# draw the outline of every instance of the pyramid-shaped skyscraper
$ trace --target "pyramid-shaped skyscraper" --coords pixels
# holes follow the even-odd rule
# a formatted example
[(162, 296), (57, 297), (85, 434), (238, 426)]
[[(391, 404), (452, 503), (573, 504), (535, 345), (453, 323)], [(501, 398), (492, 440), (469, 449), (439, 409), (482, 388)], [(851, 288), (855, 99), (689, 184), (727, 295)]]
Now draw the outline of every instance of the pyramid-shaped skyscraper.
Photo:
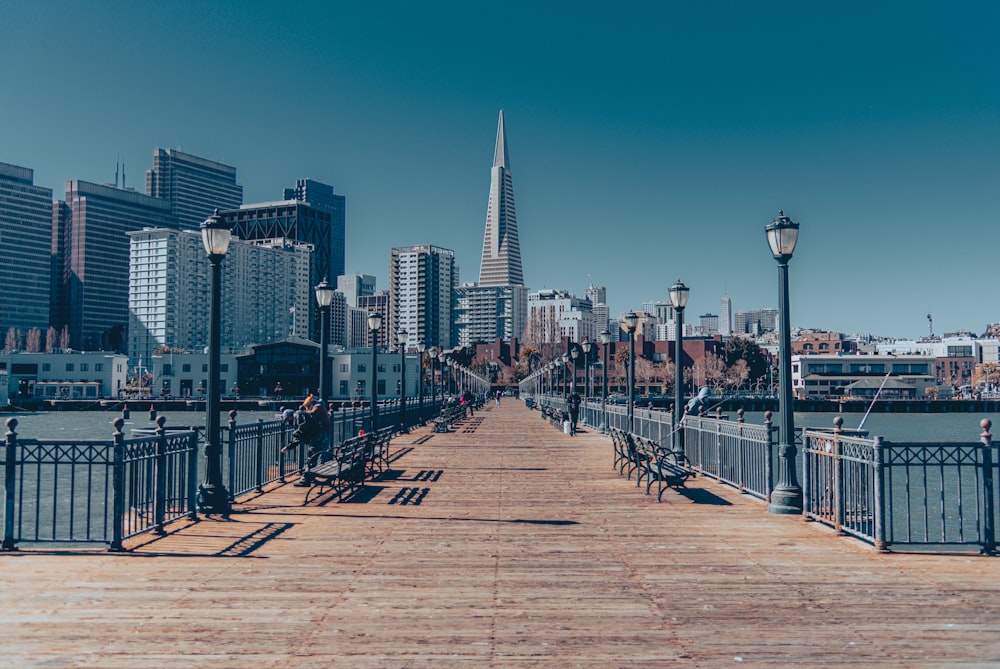
[(479, 343), (490, 343), (499, 338), (506, 341), (521, 337), (524, 330), (527, 308), (527, 290), (524, 284), (512, 182), (503, 110), (499, 115), (496, 145), (491, 176), (480, 276), (478, 284), (467, 284), (457, 288), (454, 316), (454, 340), (461, 346), (469, 346)]
[(481, 267), (479, 281), (480, 286), (524, 285), (519, 244), (516, 213), (503, 111), (499, 115), (494, 162), (491, 172), (491, 180)]

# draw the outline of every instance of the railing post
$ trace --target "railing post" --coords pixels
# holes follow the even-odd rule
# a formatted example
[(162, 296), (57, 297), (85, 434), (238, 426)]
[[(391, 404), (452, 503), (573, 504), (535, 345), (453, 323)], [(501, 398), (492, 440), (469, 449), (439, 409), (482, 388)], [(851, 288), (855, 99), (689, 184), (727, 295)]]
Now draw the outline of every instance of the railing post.
[(153, 531), (157, 534), (164, 534), (166, 495), (166, 451), (167, 445), (165, 425), (166, 419), (163, 415), (156, 419), (157, 427), (156, 432), (157, 438), (154, 465), (154, 501), (153, 516), (154, 524)]
[[(112, 474), (112, 489), (113, 497), (112, 520), (112, 538), (109, 550), (115, 552), (123, 551), (123, 539), (125, 516), (125, 452), (123, 428), (125, 422), (124, 418), (117, 418), (113, 424), (115, 431), (113, 435)], [(7, 512), (10, 514), (12, 508)]]
[(834, 443), (834, 503), (835, 529), (838, 534), (845, 535), (843, 528), (846, 523), (846, 514), (847, 500), (845, 500), (846, 492), (846, 486), (844, 474), (844, 461), (842, 455), (842, 445), (841, 441), (843, 418), (838, 415), (834, 420), (834, 429), (833, 433)]
[(717, 477), (716, 482), (720, 484), (724, 484), (723, 475), (723, 461), (721, 441), (721, 416), (715, 424), (715, 449), (716, 469)]
[(7, 429), (5, 455), (5, 517), (4, 536), (1, 550), (8, 551), (16, 550), (14, 539), (14, 527), (16, 468), (17, 437), (16, 430), (18, 423), (17, 418), (9, 418), (6, 422)]
[(744, 444), (743, 433), (745, 421), (744, 408), (737, 409), (737, 435), (736, 444), (738, 459), (738, 483), (740, 492), (744, 492), (746, 477), (746, 455), (747, 449)]
[(874, 499), (874, 547), (880, 552), (888, 552), (886, 539), (885, 516), (884, 460), (884, 447), (880, 436), (874, 436), (873, 441)]
[(196, 429), (190, 438), (188, 454), (188, 479), (187, 483), (188, 501), (188, 516), (191, 520), (196, 521), (197, 517), (198, 471), (198, 451), (199, 433)]
[(983, 418), (980, 423), (981, 428), (983, 480), (985, 509), (984, 514), (984, 532), (983, 543), (981, 551), (987, 554), (992, 554), (996, 553), (995, 529), (994, 478), (992, 450), (992, 441), (990, 430), (992, 424), (990, 419)]
[[(256, 491), (260, 493), (263, 489), (264, 481), (266, 477), (264, 451), (264, 420), (259, 417), (257, 425), (257, 431), (255, 455)], [(230, 435), (235, 435), (235, 425), (230, 425)], [(231, 486), (230, 491), (234, 490)]]
[(234, 497), (234, 493), (236, 473), (235, 458), (236, 460), (236, 425), (237, 411), (234, 409), (229, 412), (227, 448), (228, 480), (228, 485), (227, 490), (230, 502), (232, 502)]
[(767, 439), (767, 443), (765, 455), (765, 468), (766, 490), (765, 501), (770, 505), (773, 486), (773, 480), (774, 434), (775, 428), (772, 419), (772, 411), (765, 411), (765, 423)]

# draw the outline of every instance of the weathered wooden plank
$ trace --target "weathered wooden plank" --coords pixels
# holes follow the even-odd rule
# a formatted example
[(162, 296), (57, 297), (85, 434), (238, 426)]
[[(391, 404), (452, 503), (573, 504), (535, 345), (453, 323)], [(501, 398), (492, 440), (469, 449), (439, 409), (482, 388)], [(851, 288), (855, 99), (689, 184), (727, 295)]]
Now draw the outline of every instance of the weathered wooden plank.
[(1000, 663), (1000, 561), (980, 556), (883, 555), (799, 519), (767, 515), (764, 505), (702, 478), (688, 481), (690, 492), (666, 491), (660, 504), (613, 471), (610, 440), (589, 432), (569, 438), (511, 401), (476, 413), (476, 430), (433, 435), (428, 427), (392, 440), (390, 471), (349, 501), (323, 498), (303, 508), (301, 489), (283, 486), (239, 505), (230, 520), (201, 520), (158, 540), (142, 540), (132, 553), (25, 551), (0, 556), (0, 650), (9, 666), (182, 667), (200, 665), (276, 667), (617, 666), (847, 665), (852, 666), (990, 666)]

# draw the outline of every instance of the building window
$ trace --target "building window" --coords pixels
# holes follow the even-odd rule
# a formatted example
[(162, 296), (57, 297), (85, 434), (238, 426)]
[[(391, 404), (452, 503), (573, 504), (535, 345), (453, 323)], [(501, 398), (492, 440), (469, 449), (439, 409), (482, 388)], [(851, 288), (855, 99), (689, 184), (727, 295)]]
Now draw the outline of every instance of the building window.
[(221, 364), (220, 365), (220, 372), (224, 373), (229, 371), (228, 364), (224, 363), (223, 363)]
[(347, 396), (349, 391), (349, 380), (340, 380), (340, 389), (339, 394), (343, 397)]
[(89, 364), (87, 363), (81, 363), (80, 367), (80, 371), (83, 372), (88, 372), (89, 370)]
[(94, 371), (97, 372), (103, 372), (103, 363), (95, 363), (94, 367)]
[(73, 372), (75, 369), (74, 363), (66, 363), (66, 371), (69, 372)]
[(51, 367), (50, 363), (42, 363), (42, 370), (43, 372), (47, 372), (51, 371)]
[(340, 367), (340, 372), (343, 373), (349, 373), (349, 364), (343, 363), (341, 363), (339, 367)]
[(384, 373), (386, 371), (385, 364), (383, 363), (379, 363), (377, 367), (377, 371), (380, 373)]
[(366, 371), (366, 364), (362, 363), (359, 363), (357, 369), (358, 373), (365, 373)]
[(182, 365), (182, 372), (187, 373), (191, 372), (191, 365), (188, 363), (186, 363)]
[(386, 392), (385, 379), (378, 379), (377, 388), (378, 386), (378, 395), (385, 395)]

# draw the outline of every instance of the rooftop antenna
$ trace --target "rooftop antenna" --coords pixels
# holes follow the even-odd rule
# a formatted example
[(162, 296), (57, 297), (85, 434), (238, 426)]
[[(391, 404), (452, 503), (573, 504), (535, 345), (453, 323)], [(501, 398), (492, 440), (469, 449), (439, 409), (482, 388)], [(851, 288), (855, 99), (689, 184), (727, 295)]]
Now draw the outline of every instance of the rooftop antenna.
[(119, 176), (120, 158), (120, 154), (116, 157), (116, 161), (115, 186), (116, 190), (119, 186)]
[(929, 328), (929, 336), (933, 337), (933, 323), (932, 316), (929, 312), (927, 315), (928, 324)]
[(122, 187), (123, 191), (126, 187), (125, 174), (125, 161), (123, 156), (122, 158)]

